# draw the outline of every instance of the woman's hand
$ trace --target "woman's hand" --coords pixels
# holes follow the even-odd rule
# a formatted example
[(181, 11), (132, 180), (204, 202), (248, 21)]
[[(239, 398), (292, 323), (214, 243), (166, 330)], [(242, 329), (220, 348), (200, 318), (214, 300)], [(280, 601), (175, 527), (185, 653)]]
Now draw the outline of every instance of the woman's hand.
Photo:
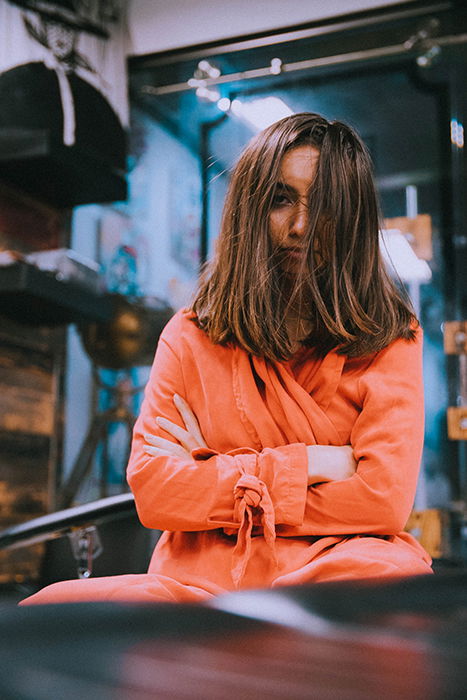
[(354, 457), (351, 445), (338, 446), (312, 445), (307, 447), (308, 457), (308, 485), (324, 482), (341, 480), (349, 478), (356, 472), (357, 463)]
[(156, 417), (156, 421), (159, 427), (176, 439), (179, 444), (169, 440), (147, 433), (144, 436), (146, 443), (143, 450), (148, 454), (154, 456), (172, 456), (184, 458), (191, 457), (191, 451), (194, 449), (207, 446), (201, 433), (198, 422), (191, 409), (184, 399), (176, 393), (173, 398), (174, 403), (185, 425), (185, 429), (163, 417)]

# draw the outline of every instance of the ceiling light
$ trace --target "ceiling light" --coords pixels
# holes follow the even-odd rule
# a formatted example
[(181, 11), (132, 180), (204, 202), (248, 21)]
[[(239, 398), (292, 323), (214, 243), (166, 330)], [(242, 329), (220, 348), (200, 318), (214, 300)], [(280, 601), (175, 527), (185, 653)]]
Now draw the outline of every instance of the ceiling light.
[(226, 112), (230, 109), (231, 105), (231, 102), (229, 98), (223, 97), (219, 99), (217, 103), (217, 107), (222, 111)]
[(279, 58), (273, 58), (270, 63), (271, 68), (270, 69), (272, 74), (277, 75), (281, 73), (282, 69), (282, 60)]
[(201, 86), (196, 89), (196, 96), (200, 99), (204, 101), (211, 102), (218, 102), (220, 95), (219, 91), (215, 89), (209, 88), (205, 86)]
[(453, 118), (450, 123), (451, 142), (459, 148), (463, 148), (464, 144), (464, 129), (462, 123)]
[(202, 73), (203, 75), (212, 79), (218, 78), (221, 74), (220, 70), (217, 66), (213, 65), (208, 61), (204, 59), (198, 63), (198, 71)]
[(258, 99), (247, 102), (243, 102), (238, 99), (233, 100), (231, 104), (231, 111), (239, 118), (246, 122), (256, 130), (261, 130), (265, 128), (286, 116), (290, 116), (293, 112), (289, 106), (282, 100), (276, 97), (271, 96), (264, 98)]

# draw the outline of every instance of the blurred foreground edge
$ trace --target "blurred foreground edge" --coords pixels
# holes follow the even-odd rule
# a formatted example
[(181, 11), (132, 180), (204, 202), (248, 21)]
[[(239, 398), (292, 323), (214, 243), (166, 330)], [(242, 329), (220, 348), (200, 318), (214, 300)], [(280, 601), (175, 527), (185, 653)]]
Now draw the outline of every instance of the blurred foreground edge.
[(394, 699), (406, 700), (464, 698), (467, 685), (467, 575), (466, 571), (385, 582), (343, 582), (267, 590), (244, 591), (214, 598), (210, 605), (161, 604), (148, 605), (97, 603), (5, 609), (2, 616), (0, 692), (1, 700), (49, 700), (53, 698), (84, 698), (145, 700), (151, 698), (247, 698), (315, 698), (347, 700)]

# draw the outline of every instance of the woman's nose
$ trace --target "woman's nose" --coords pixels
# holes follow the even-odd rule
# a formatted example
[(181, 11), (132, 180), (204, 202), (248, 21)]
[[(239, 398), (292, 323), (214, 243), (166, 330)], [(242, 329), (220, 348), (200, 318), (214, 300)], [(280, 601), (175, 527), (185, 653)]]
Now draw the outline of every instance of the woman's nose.
[(293, 214), (293, 217), (291, 222), (290, 233), (298, 236), (302, 236), (306, 233), (308, 226), (308, 203), (300, 200), (300, 201), (296, 203)]

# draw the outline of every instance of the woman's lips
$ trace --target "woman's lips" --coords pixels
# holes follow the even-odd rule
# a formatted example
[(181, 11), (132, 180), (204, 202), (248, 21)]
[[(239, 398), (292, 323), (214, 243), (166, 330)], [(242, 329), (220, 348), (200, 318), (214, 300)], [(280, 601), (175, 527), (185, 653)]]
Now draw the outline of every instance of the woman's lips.
[(292, 247), (288, 248), (282, 248), (283, 254), (287, 257), (295, 260), (299, 260), (303, 258), (305, 252), (303, 248), (295, 248)]

